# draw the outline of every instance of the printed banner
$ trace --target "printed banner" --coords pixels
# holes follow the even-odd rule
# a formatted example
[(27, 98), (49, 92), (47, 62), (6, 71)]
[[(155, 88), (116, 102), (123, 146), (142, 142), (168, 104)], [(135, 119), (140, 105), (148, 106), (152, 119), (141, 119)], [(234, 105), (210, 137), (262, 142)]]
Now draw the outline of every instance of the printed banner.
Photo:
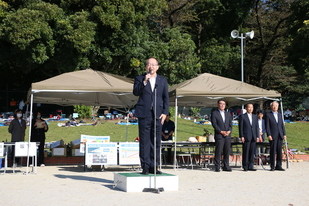
[(80, 143), (80, 152), (83, 153), (84, 153), (85, 149), (85, 146), (86, 142), (91, 143), (96, 143), (94, 142), (98, 143), (105, 142), (110, 142), (110, 136), (96, 136), (86, 135), (82, 134), (81, 136)]
[(106, 143), (92, 143), (86, 142), (86, 148), (85, 161), (86, 165), (117, 165), (117, 143), (110, 143), (104, 142)]
[(124, 142), (120, 142), (119, 145), (119, 165), (138, 165), (140, 164), (139, 151), (139, 143), (131, 142), (132, 143)]

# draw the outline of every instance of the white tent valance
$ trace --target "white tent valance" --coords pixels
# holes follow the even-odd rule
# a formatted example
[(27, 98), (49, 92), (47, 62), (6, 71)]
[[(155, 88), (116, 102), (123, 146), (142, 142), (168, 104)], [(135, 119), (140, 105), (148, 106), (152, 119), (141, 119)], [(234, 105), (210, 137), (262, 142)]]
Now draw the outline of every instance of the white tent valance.
[(268, 90), (261, 88), (239, 81), (215, 75), (208, 73), (203, 73), (194, 78), (185, 81), (179, 84), (173, 86), (169, 89), (170, 103), (171, 105), (175, 105), (176, 97), (178, 102), (178, 106), (192, 106), (211, 107), (216, 106), (217, 100), (223, 98), (231, 105), (240, 105), (246, 102), (258, 101), (262, 99), (272, 99), (276, 100), (281, 97), (281, 94), (277, 92), (272, 90)]

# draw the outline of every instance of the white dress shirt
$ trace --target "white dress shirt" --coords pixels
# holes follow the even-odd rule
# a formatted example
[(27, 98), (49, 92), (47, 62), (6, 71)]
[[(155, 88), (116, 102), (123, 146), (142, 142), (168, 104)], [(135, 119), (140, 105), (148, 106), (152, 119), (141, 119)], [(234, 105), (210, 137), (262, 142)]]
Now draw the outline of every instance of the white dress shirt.
[(258, 119), (258, 123), (260, 131), (262, 131), (262, 119)]
[(224, 124), (225, 122), (225, 111), (223, 111), (219, 110), (220, 113), (222, 117)]
[(247, 113), (250, 123), (251, 126), (252, 124), (252, 114)]
[(278, 112), (272, 112), (274, 116), (277, 123), (278, 123)]
[(152, 77), (154, 78), (150, 78), (149, 80), (151, 87), (153, 93), (154, 90), (156, 81), (156, 77)]

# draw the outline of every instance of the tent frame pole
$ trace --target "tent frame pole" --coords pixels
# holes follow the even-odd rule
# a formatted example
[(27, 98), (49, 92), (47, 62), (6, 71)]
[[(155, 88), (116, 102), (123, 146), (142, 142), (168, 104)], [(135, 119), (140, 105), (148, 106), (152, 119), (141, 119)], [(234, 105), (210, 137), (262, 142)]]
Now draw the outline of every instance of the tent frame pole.
[(178, 121), (178, 98), (176, 95), (175, 102), (175, 126), (174, 137), (175, 137), (173, 141), (174, 141), (174, 160), (173, 164), (174, 170), (176, 170), (177, 164), (176, 149), (178, 148), (176, 147), (177, 141), (177, 137)]

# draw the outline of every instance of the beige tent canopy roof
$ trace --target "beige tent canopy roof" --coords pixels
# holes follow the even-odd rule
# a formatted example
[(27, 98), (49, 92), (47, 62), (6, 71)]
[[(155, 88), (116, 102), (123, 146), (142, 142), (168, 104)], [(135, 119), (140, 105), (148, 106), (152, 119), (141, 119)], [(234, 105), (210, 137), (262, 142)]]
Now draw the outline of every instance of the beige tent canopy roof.
[(175, 100), (177, 96), (178, 106), (215, 106), (218, 99), (223, 98), (228, 101), (229, 105), (233, 105), (240, 104), (250, 101), (257, 101), (263, 99), (272, 99), (281, 97), (281, 94), (275, 91), (271, 90), (266, 90), (243, 82), (219, 76), (208, 73), (203, 73), (194, 78), (185, 81), (179, 84), (170, 87), (169, 92), (170, 99), (171, 105), (175, 104)]
[(73, 105), (77, 104), (93, 106), (106, 106), (126, 108), (134, 106), (138, 98), (132, 94), (133, 86), (133, 80), (128, 78), (89, 69), (71, 72), (70, 72), (59, 75), (39, 82), (33, 83), (29, 92), (33, 94), (33, 102), (36, 103), (57, 104), (62, 105)]

